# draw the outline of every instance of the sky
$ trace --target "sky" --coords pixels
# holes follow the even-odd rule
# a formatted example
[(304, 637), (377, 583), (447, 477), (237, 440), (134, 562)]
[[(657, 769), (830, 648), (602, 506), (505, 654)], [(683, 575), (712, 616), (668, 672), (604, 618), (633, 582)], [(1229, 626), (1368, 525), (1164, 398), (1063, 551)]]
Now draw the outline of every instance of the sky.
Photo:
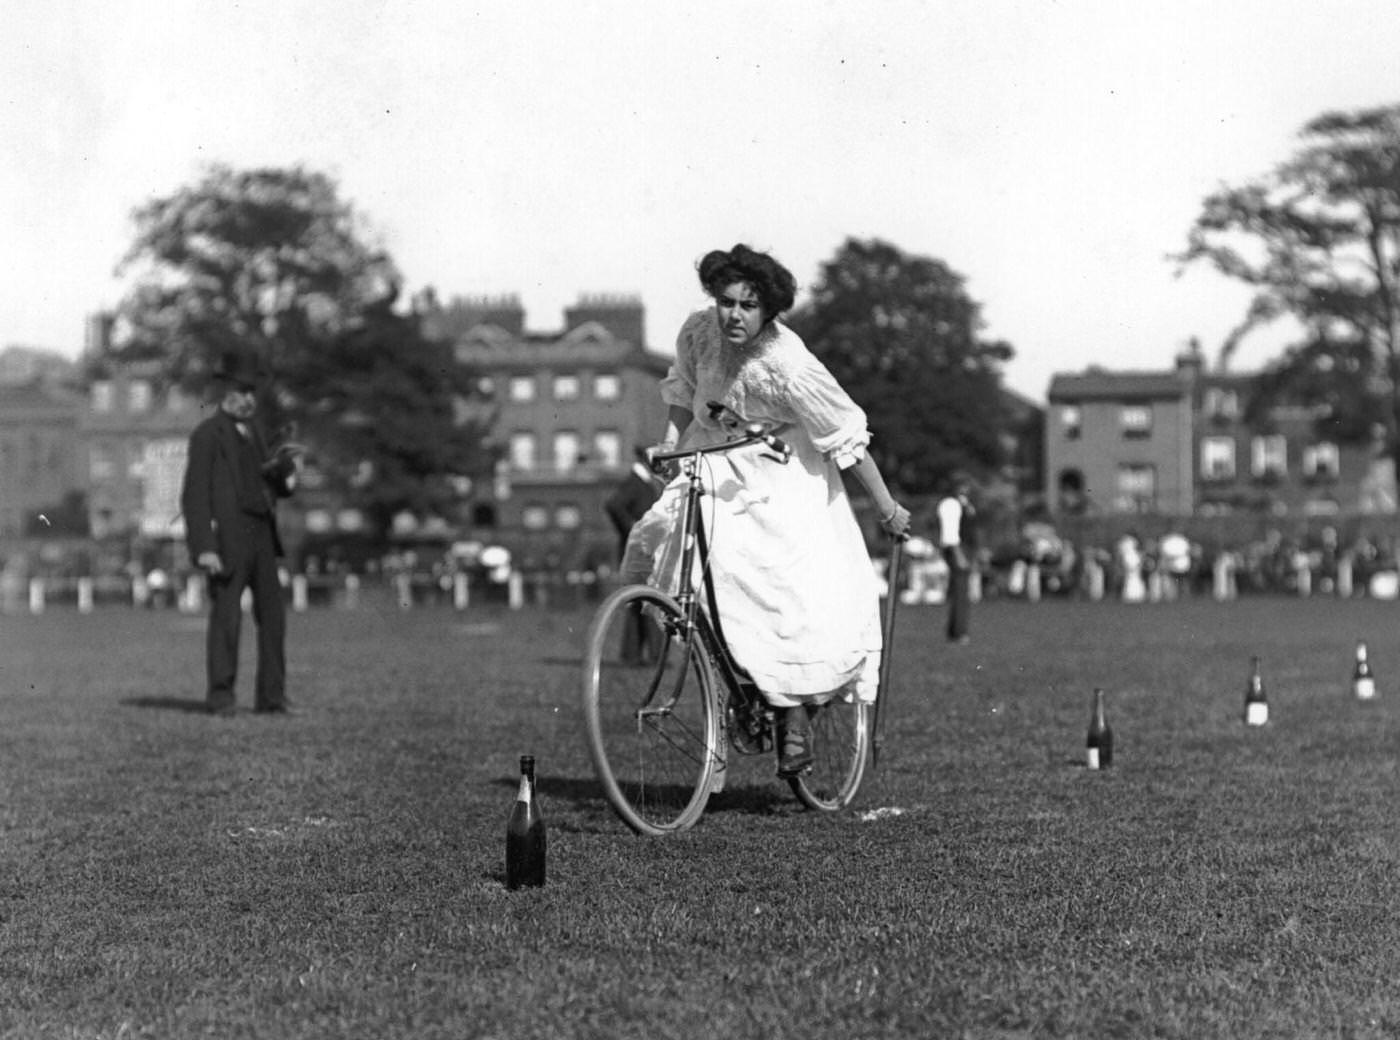
[[(844, 0), (726, 0), (649, 2), (406, 0), (19, 0), (6, 6), (0, 63), (0, 342), (78, 354), (86, 314), (117, 304), (128, 282), (115, 273), (134, 236), (133, 209), (196, 182), (212, 162), (243, 168), (300, 165), (330, 174), (364, 221), (364, 235), (394, 256), (409, 292), (432, 285), (440, 297), (518, 294), (531, 331), (560, 331), (564, 309), (584, 294), (637, 294), (646, 308), (648, 346), (668, 353), (685, 314), (706, 303), (694, 273), (700, 255), (741, 242), (772, 252), (807, 287), (848, 238), (877, 239), (951, 266), (982, 309), (985, 336), (1012, 343), (1007, 385), (1042, 402), (1053, 374), (1089, 367), (1165, 369), (1192, 336), (1211, 354), (1244, 313), (1246, 290), (1203, 267), (1180, 273), (1172, 260), (1210, 192), (1263, 176), (1298, 149), (1298, 130), (1317, 114), (1400, 102), (1400, 5), (1393, 0)], [(1245, 342), (1233, 367), (1258, 367), (1282, 347), (1280, 333)]]

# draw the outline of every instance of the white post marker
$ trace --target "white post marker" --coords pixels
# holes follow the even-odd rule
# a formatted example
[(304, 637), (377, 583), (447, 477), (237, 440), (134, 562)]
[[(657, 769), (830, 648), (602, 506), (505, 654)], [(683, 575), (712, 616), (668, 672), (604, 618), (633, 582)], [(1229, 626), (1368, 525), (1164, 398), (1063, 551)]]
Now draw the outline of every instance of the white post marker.
[(1250, 726), (1261, 726), (1267, 724), (1269, 717), (1269, 707), (1260, 669), (1259, 657), (1252, 658), (1251, 671), (1246, 690), (1244, 722)]
[(43, 614), (45, 607), (45, 586), (44, 579), (36, 576), (29, 581), (29, 609), (32, 614)]
[(1357, 699), (1364, 700), (1373, 700), (1376, 695), (1375, 679), (1369, 663), (1367, 643), (1363, 640), (1358, 642), (1356, 647), (1355, 666), (1353, 676), (1353, 692)]

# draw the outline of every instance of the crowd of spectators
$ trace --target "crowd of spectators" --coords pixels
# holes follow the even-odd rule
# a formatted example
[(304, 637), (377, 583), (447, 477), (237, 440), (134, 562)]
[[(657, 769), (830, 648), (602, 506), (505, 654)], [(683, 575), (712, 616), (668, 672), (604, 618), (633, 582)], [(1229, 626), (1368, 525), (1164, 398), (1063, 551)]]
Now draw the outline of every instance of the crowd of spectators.
[[(1289, 537), (1278, 528), (1232, 542), (1194, 537), (1174, 528), (1144, 537), (1130, 528), (1098, 539), (1068, 537), (1042, 516), (1022, 522), (1014, 538), (980, 541), (973, 552), (973, 595), (978, 599), (1108, 599), (1132, 603), (1260, 595), (1400, 598), (1400, 569), (1394, 536), (1361, 530), (1344, 540), (1333, 525)], [(606, 548), (570, 560), (558, 552), (514, 556), (503, 548), (479, 541), (446, 545), (406, 546), (352, 560), (334, 552), (302, 554), (284, 574), (289, 596), (298, 591), (305, 606), (342, 604), (358, 595), (386, 595), (405, 605), (453, 605), (497, 601), (519, 606), (568, 606), (599, 599), (615, 582), (615, 565)], [(7, 612), (33, 609), (33, 578), (41, 579), (46, 603), (72, 602), (80, 598), (79, 583), (85, 580), (91, 602), (198, 609), (198, 575), (172, 546), (155, 546), (126, 558), (106, 557), (89, 547), (59, 551), (42, 546), (10, 552), (0, 560), (0, 608)], [(944, 602), (948, 571), (932, 537), (916, 536), (907, 543), (899, 591), (904, 602)], [(884, 560), (875, 551), (875, 564), (884, 578)]]
[[(1130, 529), (1099, 542), (1062, 537), (1049, 522), (1038, 520), (1023, 524), (1018, 540), (979, 548), (976, 556), (979, 597), (1111, 599), (1129, 603), (1170, 601), (1198, 596), (1229, 600), (1241, 595), (1360, 596), (1387, 599), (1400, 597), (1400, 570), (1394, 537), (1361, 532), (1344, 543), (1335, 527), (1325, 526), (1314, 532), (1288, 538), (1277, 528), (1268, 528), (1260, 537), (1232, 543), (1207, 543), (1174, 529), (1147, 538)], [(946, 578), (941, 563), (921, 539), (910, 542), (911, 576), (904, 581), (905, 600), (941, 601)]]

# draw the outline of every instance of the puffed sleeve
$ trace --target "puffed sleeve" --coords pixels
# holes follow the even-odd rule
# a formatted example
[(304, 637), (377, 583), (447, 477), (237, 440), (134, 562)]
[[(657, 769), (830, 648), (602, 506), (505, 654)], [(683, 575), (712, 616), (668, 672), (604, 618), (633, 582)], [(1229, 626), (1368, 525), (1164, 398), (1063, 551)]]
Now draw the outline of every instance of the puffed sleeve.
[(659, 387), (664, 404), (677, 406), (690, 410), (694, 409), (696, 382), (697, 359), (702, 347), (703, 327), (708, 312), (702, 310), (694, 313), (685, 321), (677, 337), (675, 359)]
[(870, 440), (866, 414), (845, 391), (826, 367), (814, 356), (804, 351), (803, 361), (792, 369), (789, 387), (789, 404), (818, 450), (832, 459), (843, 470), (860, 461)]

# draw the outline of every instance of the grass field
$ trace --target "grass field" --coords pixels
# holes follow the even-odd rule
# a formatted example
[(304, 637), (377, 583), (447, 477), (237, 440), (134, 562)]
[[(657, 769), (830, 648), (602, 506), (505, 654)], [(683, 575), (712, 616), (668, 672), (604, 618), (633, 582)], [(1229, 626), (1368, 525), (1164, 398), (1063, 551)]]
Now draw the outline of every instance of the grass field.
[[(940, 608), (901, 608), (884, 756), (851, 812), (829, 817), (802, 811), (765, 760), (743, 760), (695, 830), (667, 839), (634, 838), (604, 804), (584, 751), (575, 704), (583, 612), (319, 611), (291, 618), (291, 689), (303, 712), (292, 718), (202, 715), (202, 619), (121, 609), (0, 618), (0, 1035), (25, 1038), (888, 1037), (1393, 1037), (1400, 1034), (1399, 604), (1271, 599), (1153, 605), (986, 603), (975, 612), (973, 645), (950, 648), (939, 638)], [(536, 755), (550, 839), (549, 886), (511, 893), (502, 886), (504, 834), (521, 752)], [(1093, 686), (1106, 688), (1115, 766), (1095, 774), (1081, 767)], [(1249, 658), (1260, 655), (1273, 718), (1261, 729), (1240, 722)], [(1382, 694), (1365, 704), (1349, 693), (1356, 639), (1368, 639)], [(239, 697), (249, 705), (250, 651)]]

